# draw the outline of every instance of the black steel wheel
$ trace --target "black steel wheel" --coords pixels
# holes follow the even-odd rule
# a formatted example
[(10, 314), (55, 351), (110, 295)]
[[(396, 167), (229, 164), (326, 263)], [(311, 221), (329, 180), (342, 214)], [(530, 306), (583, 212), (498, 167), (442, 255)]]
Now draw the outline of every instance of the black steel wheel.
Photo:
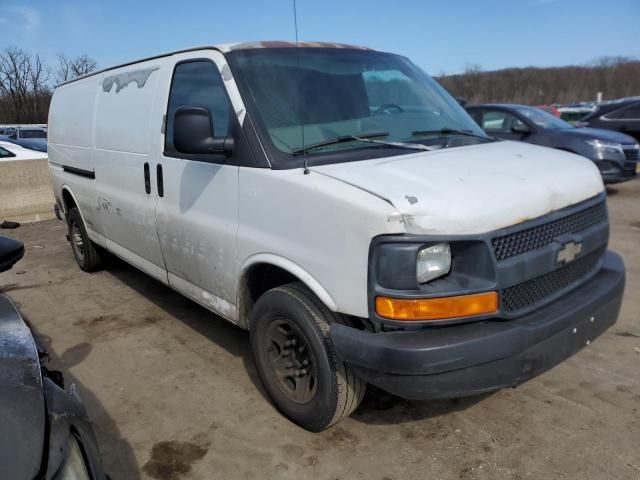
[(276, 406), (284, 415), (307, 430), (320, 431), (338, 422), (353, 412), (362, 399), (366, 385), (341, 361), (337, 358), (329, 335), (330, 323), (345, 321), (341, 316), (328, 310), (316, 296), (300, 283), (292, 283), (269, 290), (258, 299), (250, 315), (250, 330), (251, 342), (257, 369), (265, 389)]
[(92, 272), (101, 268), (102, 264), (98, 248), (88, 237), (82, 218), (78, 209), (74, 207), (70, 209), (67, 217), (68, 221), (68, 235), (74, 256), (79, 266), (83, 271)]
[(270, 363), (268, 371), (273, 375), (273, 380), (284, 393), (294, 402), (303, 405), (311, 401), (317, 390), (317, 380), (318, 376), (316, 360), (305, 335), (293, 320), (280, 316), (270, 323), (267, 328), (264, 345), (266, 356)]

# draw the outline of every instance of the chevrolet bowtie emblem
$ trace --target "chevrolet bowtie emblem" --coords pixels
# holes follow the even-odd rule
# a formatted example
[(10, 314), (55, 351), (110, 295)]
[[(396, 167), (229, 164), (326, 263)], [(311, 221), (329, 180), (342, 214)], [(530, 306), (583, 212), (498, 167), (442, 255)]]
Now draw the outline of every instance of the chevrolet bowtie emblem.
[(568, 263), (573, 261), (581, 253), (582, 249), (582, 242), (569, 242), (564, 244), (558, 253), (557, 260), (558, 263)]

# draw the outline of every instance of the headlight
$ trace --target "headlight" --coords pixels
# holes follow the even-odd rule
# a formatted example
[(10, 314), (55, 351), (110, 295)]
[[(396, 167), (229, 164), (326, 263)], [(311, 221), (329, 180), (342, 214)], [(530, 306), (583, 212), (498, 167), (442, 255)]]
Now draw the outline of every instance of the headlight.
[(425, 248), (419, 251), (417, 256), (416, 275), (418, 283), (422, 284), (447, 274), (451, 268), (451, 254), (450, 245), (446, 243), (442, 243), (429, 247)]
[(60, 480), (90, 480), (90, 476), (87, 470), (79, 444), (73, 435), (71, 435), (66, 459), (59, 476)]
[(585, 142), (594, 148), (601, 154), (606, 151), (619, 153), (624, 154), (621, 143), (609, 142), (602, 141), (597, 139), (595, 140), (588, 140)]

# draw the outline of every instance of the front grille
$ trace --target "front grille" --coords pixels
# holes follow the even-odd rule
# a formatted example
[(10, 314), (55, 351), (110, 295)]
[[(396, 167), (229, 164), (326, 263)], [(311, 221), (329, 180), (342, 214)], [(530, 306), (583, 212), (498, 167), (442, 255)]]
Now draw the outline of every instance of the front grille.
[(605, 252), (606, 247), (602, 247), (567, 265), (548, 273), (508, 288), (501, 290), (502, 307), (505, 312), (512, 313), (542, 302), (547, 298), (568, 288), (586, 277), (596, 269)]
[(624, 149), (623, 152), (624, 150), (625, 157), (627, 161), (637, 161), (639, 160), (639, 156), (640, 150), (636, 149)]
[(605, 221), (608, 217), (604, 201), (595, 205), (547, 223), (498, 237), (492, 239), (492, 244), (497, 260), (500, 261), (534, 250), (541, 248), (553, 242), (558, 236), (566, 234), (573, 234), (581, 232), (592, 226)]

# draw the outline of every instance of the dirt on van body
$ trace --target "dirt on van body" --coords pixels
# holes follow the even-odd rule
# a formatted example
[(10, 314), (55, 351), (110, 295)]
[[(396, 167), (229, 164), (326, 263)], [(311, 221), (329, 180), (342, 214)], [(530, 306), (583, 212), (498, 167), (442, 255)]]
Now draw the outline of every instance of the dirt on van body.
[(282, 417), (265, 397), (252, 362), (247, 334), (118, 260), (111, 261), (107, 269), (94, 275), (81, 272), (74, 262), (62, 222), (51, 220), (1, 232), (25, 241), (27, 256), (11, 271), (0, 276), (1, 288), (18, 302), (22, 312), (50, 347), (54, 365), (65, 372), (68, 384), (75, 380), (95, 426), (106, 469), (116, 479), (146, 478), (159, 479), (351, 479), (384, 480), (395, 479), (640, 479), (640, 247), (640, 179), (609, 189), (609, 205), (612, 228), (611, 248), (622, 254), (627, 265), (627, 289), (619, 321), (608, 332), (568, 361), (518, 388), (466, 399), (432, 402), (405, 401), (371, 388), (354, 416), (320, 434), (307, 433)]

